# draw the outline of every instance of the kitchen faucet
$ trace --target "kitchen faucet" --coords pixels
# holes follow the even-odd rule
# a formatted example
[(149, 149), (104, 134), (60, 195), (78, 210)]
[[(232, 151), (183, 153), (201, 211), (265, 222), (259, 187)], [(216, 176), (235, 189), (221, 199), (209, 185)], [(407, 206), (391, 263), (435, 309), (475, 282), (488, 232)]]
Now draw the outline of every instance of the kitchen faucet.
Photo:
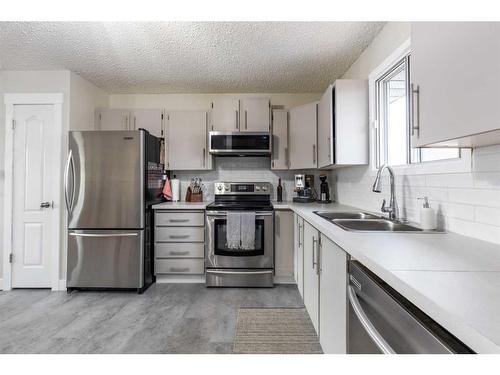
[(394, 172), (392, 168), (388, 165), (384, 163), (378, 170), (373, 186), (372, 191), (380, 194), (382, 190), (381, 185), (382, 185), (381, 176), (384, 170), (386, 169), (389, 171), (390, 177), (391, 192), (390, 201), (390, 206), (386, 208), (386, 200), (384, 199), (382, 204), (381, 211), (385, 213), (389, 213), (389, 219), (394, 221), (398, 221), (399, 219), (398, 209), (395, 194), (395, 183)]

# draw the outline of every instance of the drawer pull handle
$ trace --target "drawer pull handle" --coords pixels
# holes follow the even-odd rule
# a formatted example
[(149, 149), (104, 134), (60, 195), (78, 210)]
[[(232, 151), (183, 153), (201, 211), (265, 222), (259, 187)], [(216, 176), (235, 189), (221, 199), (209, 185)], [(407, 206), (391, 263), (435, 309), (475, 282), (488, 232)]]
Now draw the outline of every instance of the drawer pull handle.
[(189, 219), (169, 219), (169, 222), (174, 223), (189, 222)]
[(169, 238), (174, 239), (179, 239), (188, 238), (191, 236), (189, 235), (170, 235)]
[(175, 272), (179, 273), (183, 272), (187, 272), (191, 269), (189, 267), (181, 268), (172, 267), (168, 270), (171, 272)]
[(184, 255), (188, 255), (189, 253), (189, 251), (170, 251), (170, 255), (180, 256)]

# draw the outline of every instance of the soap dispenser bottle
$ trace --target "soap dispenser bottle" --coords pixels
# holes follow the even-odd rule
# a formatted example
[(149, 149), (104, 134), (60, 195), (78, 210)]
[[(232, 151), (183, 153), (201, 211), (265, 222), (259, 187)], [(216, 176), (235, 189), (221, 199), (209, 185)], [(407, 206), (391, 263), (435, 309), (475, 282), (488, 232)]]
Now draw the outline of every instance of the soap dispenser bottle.
[(436, 213), (434, 209), (430, 207), (430, 205), (428, 201), (428, 197), (422, 197), (416, 199), (424, 201), (423, 205), (420, 210), (420, 225), (421, 229), (428, 230), (434, 230), (437, 226)]

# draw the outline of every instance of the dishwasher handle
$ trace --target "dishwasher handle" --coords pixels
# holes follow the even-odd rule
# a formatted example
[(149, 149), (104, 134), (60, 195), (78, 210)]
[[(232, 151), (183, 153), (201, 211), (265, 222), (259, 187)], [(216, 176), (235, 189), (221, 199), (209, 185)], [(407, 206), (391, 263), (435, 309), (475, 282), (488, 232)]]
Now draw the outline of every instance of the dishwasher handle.
[(348, 295), (351, 307), (365, 330), (370, 337), (383, 354), (397, 354), (394, 350), (385, 340), (382, 336), (377, 330), (369, 319), (366, 314), (362, 308), (355, 291), (353, 287), (349, 285), (348, 290)]

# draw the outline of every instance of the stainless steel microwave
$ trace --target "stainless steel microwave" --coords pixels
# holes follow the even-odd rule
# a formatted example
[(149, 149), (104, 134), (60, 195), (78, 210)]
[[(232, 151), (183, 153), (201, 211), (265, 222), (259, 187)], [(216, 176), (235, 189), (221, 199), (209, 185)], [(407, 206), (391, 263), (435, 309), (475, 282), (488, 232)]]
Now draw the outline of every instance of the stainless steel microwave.
[(209, 153), (219, 155), (235, 155), (239, 156), (252, 155), (271, 155), (271, 134), (268, 132), (225, 132), (211, 131), (209, 134)]

